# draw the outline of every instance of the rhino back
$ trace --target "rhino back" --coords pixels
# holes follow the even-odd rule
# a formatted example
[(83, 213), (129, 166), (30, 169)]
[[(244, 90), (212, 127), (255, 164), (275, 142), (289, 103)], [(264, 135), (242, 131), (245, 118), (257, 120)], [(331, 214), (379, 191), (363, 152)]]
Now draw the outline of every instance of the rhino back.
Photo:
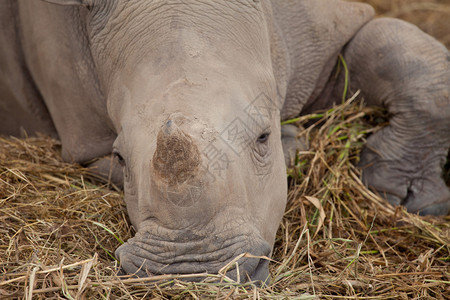
[(299, 1), (285, 0), (272, 0), (274, 18), (282, 33), (288, 51), (289, 59), (288, 85), (283, 108), (281, 114), (283, 120), (298, 116), (307, 103), (314, 100), (323, 90), (336, 63), (338, 54), (346, 43), (350, 40), (361, 27), (373, 18), (374, 12), (371, 6), (360, 3), (353, 3), (336, 0), (303, 0)]

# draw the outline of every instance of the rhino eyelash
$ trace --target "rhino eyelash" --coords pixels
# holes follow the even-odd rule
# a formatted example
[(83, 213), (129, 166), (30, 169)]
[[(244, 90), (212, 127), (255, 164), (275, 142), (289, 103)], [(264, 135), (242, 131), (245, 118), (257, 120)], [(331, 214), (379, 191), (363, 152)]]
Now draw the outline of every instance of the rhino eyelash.
[(259, 143), (263, 143), (267, 142), (268, 139), (270, 135), (270, 132), (266, 132), (262, 134), (257, 138), (257, 142)]

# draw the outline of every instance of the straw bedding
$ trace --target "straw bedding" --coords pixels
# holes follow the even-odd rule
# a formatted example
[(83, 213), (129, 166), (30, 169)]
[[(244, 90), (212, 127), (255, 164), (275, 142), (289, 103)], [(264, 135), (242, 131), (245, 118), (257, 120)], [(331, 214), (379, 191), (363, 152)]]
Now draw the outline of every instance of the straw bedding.
[[(225, 274), (207, 275), (202, 283), (191, 283), (172, 275), (143, 278), (118, 278), (114, 249), (134, 234), (128, 222), (121, 192), (104, 184), (80, 166), (61, 162), (58, 141), (45, 137), (21, 139), (0, 137), (0, 299), (72, 299), (211, 298), (220, 299), (257, 298), (340, 299), (450, 299), (450, 217), (421, 217), (409, 214), (399, 207), (392, 207), (361, 184), (359, 171), (355, 166), (366, 137), (386, 124), (381, 111), (364, 107), (355, 96), (344, 103), (325, 112), (302, 117), (295, 123), (307, 127), (303, 134), (310, 140), (310, 150), (300, 153), (296, 167), (289, 171), (289, 203), (278, 232), (270, 269), (273, 280), (266, 287), (257, 288), (250, 284), (240, 284), (230, 281)], [(450, 172), (448, 167), (443, 173), (450, 186)]]

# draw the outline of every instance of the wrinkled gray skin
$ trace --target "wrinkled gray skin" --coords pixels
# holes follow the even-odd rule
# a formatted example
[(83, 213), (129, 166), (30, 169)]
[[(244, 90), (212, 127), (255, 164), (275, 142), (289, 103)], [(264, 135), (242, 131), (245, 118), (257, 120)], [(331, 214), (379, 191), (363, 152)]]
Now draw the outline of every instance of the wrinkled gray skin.
[[(364, 181), (393, 204), (405, 206), (411, 212), (425, 214), (446, 214), (450, 206), (450, 193), (440, 176), (450, 141), (450, 55), (446, 48), (414, 26), (395, 19), (373, 19), (373, 11), (368, 5), (325, 0), (281, 1), (218, 1), (28, 0), (2, 0), (0, 4), (0, 132), (9, 135), (42, 132), (61, 138), (63, 159), (89, 165), (118, 183), (124, 182), (125, 199), (131, 222), (137, 230), (137, 235), (118, 248), (116, 253), (126, 273), (144, 274), (215, 272), (234, 257), (244, 252), (270, 256), (276, 232), (286, 204), (287, 189), (283, 148), (287, 154), (300, 146), (291, 127), (280, 128), (280, 121), (332, 105), (342, 92), (342, 76), (334, 76), (338, 53), (343, 53), (350, 70), (352, 90), (360, 89), (368, 104), (386, 107), (390, 115), (390, 125), (370, 137), (361, 158)], [(264, 280), (268, 274), (267, 261), (254, 258), (239, 259), (240, 279)], [(227, 273), (236, 279), (238, 273), (234, 270)], [(118, 159), (110, 162), (111, 153), (115, 153)]]

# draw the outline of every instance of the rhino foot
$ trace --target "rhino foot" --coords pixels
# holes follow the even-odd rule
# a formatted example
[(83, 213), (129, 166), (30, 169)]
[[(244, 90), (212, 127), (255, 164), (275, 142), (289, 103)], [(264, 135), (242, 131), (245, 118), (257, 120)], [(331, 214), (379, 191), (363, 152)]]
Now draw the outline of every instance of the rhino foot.
[(304, 137), (298, 137), (298, 133), (303, 129), (293, 125), (289, 124), (281, 125), (281, 134), (283, 150), (285, 159), (286, 167), (291, 169), (295, 163), (295, 159), (298, 151), (306, 151), (309, 149), (309, 145), (308, 140)]
[(122, 168), (118, 162), (110, 155), (108, 155), (95, 160), (96, 161), (86, 163), (85, 166), (89, 169), (91, 173), (99, 177), (109, 183), (113, 184), (119, 188), (123, 189), (123, 173)]
[[(369, 139), (368, 146), (362, 153), (359, 165), (362, 169), (363, 173), (363, 182), (382, 196), (390, 203), (395, 206), (400, 205), (405, 206), (409, 213), (417, 213), (421, 215), (447, 215), (450, 210), (450, 191), (441, 177), (442, 169), (442, 158), (447, 156), (436, 149), (430, 149), (421, 153), (412, 151), (397, 158), (389, 157), (383, 152), (383, 148), (375, 134)], [(377, 149), (373, 149), (370, 145), (378, 145)], [(374, 143), (374, 140), (378, 140), (378, 143)]]

